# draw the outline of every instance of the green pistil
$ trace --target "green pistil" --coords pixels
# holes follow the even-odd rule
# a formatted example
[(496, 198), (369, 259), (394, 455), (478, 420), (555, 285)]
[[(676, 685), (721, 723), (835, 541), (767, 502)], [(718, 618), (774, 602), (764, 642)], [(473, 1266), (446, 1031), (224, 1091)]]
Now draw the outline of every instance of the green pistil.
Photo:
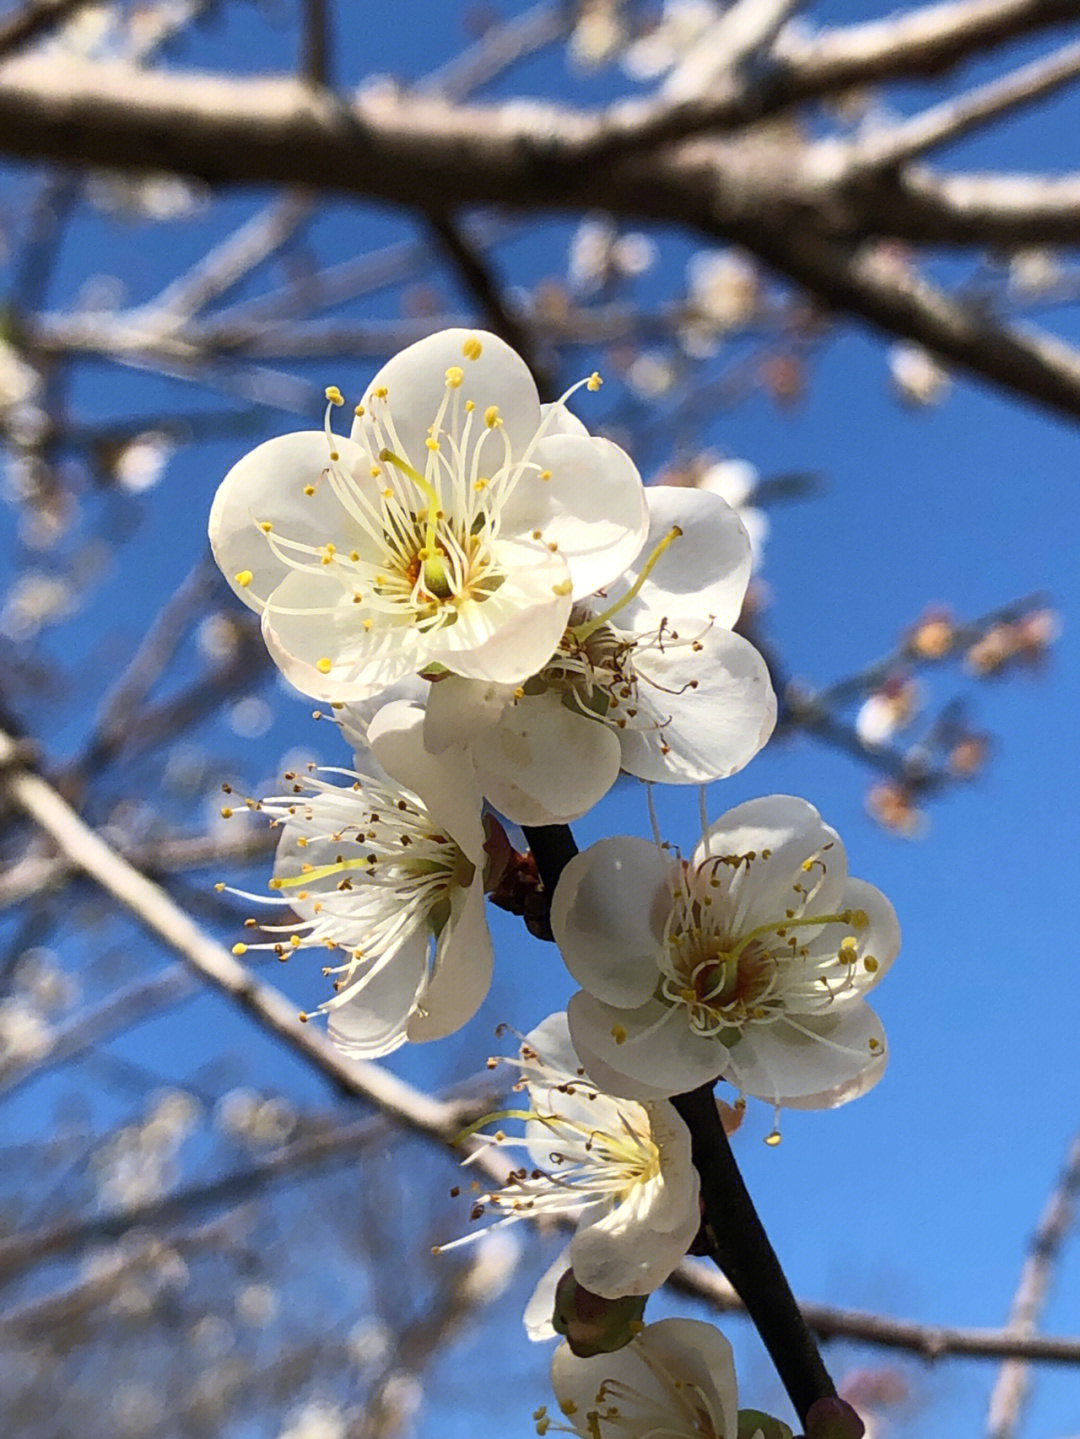
[[(425, 561), (425, 583), (427, 583), (427, 573), (428, 565), (441, 564), (437, 556), (437, 523), (440, 507), (439, 495), (434, 486), (412, 465), (388, 449), (382, 449), (379, 454), (379, 460), (392, 466), (403, 474), (418, 487), (428, 503), (425, 538), (425, 547), (428, 557)], [(441, 598), (450, 593), (448, 587)], [(432, 593), (439, 592), (429, 585)]]
[(682, 536), (683, 530), (677, 525), (673, 525), (671, 529), (652, 551), (635, 582), (628, 592), (599, 614), (580, 625), (571, 627), (569, 631), (579, 644), (583, 644), (598, 630), (636, 597), (658, 561), (663, 554), (677, 538)]

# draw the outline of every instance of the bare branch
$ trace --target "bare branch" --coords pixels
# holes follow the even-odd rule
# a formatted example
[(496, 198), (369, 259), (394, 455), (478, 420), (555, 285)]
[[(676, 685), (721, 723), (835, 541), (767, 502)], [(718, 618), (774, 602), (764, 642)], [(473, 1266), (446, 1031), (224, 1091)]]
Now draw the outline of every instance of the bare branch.
[(58, 26), (90, 2), (90, 0), (32, 0), (13, 15), (5, 17), (0, 26), (0, 61), (5, 60)]
[(542, 0), (522, 14), (489, 27), (480, 40), (447, 64), (432, 72), (415, 86), (415, 93), (424, 94), (437, 93), (449, 99), (462, 99), (505, 72), (518, 61), (563, 38), (569, 30), (569, 8), (565, 5)]
[(327, 86), (330, 82), (330, 50), (329, 19), (326, 0), (303, 0), (301, 21), (302, 27), (300, 73), (309, 84), (316, 87)]
[[(680, 222), (716, 237), (737, 241), (822, 298), (887, 331), (914, 339), (962, 368), (1073, 418), (1080, 414), (1080, 358), (1060, 342), (1003, 329), (913, 277), (902, 278), (868, 256), (814, 235), (813, 204), (816, 194), (822, 230), (832, 226), (839, 199), (813, 176), (800, 192), (797, 174), (781, 154), (734, 147), (690, 145), (648, 161), (615, 158), (596, 168), (581, 162), (605, 123), (596, 116), (525, 102), (503, 107), (458, 107), (379, 93), (363, 97), (352, 113), (324, 103), (290, 80), (242, 80), (127, 71), (122, 102), (111, 67), (82, 65), (59, 76), (32, 58), (15, 61), (0, 74), (0, 134), (18, 154), (67, 155), (73, 125), (81, 133), (86, 160), (183, 170), (210, 180), (299, 182), (396, 201), (430, 214), (433, 204), (496, 203), (533, 210), (601, 206), (616, 214)], [(888, 186), (881, 201), (896, 203), (896, 189)], [(856, 208), (851, 215), (864, 227), (868, 216)]]
[[(360, 1151), (390, 1135), (395, 1123), (383, 1114), (336, 1124), (326, 1130), (305, 1134), (215, 1179), (185, 1186), (122, 1210), (73, 1219), (0, 1237), (0, 1280), (7, 1281), (35, 1265), (82, 1250), (92, 1244), (115, 1241), (133, 1229), (161, 1229), (180, 1221), (190, 1224), (197, 1213), (246, 1200), (284, 1183), (298, 1182), (310, 1172), (354, 1160)], [(496, 1099), (490, 1075), (479, 1076), (436, 1097), (453, 1117), (440, 1139), (450, 1147), (461, 1129), (491, 1108)]]
[[(822, 1339), (846, 1339), (879, 1347), (910, 1353), (932, 1362), (949, 1356), (991, 1359), (1018, 1357), (1034, 1362), (1080, 1364), (1080, 1337), (1020, 1336), (1007, 1329), (966, 1329), (923, 1324), (870, 1313), (799, 1301), (799, 1307), (809, 1327)], [(706, 1298), (720, 1312), (743, 1313), (742, 1305), (723, 1276), (701, 1263), (686, 1259), (676, 1272), (672, 1283), (683, 1292)]]
[(311, 213), (314, 203), (308, 198), (290, 195), (268, 205), (207, 254), (186, 274), (179, 276), (156, 298), (141, 308), (140, 314), (154, 324), (169, 328), (192, 317), (238, 284), (291, 238)]
[(194, 996), (199, 992), (197, 983), (183, 965), (175, 964), (146, 979), (140, 980), (115, 992), (95, 1007), (54, 1028), (47, 1049), (36, 1056), (12, 1061), (0, 1068), (0, 1097), (9, 1096), (42, 1074), (82, 1055), (165, 1008), (174, 1006)]
[(891, 260), (869, 249), (858, 250), (809, 233), (772, 234), (763, 229), (755, 238), (756, 253), (835, 307), (860, 316), (886, 332), (908, 336), (941, 358), (970, 373), (992, 379), (1005, 388), (1074, 419), (1080, 417), (1080, 354), (1043, 331), (1004, 327), (972, 306), (958, 302), (913, 271), (900, 271)]
[[(1080, 1192), (1080, 1134), (1071, 1141), (1066, 1164), (1048, 1201), (1033, 1235), (1010, 1310), (1007, 1332), (1026, 1337), (1034, 1336), (1040, 1314), (1049, 1296), (1055, 1267), (1074, 1218), (1074, 1207)], [(1027, 1363), (1014, 1356), (1003, 1365), (990, 1398), (987, 1422), (987, 1439), (1010, 1439), (1016, 1433), (1031, 1384), (1031, 1377)]]
[(852, 159), (852, 169), (855, 175), (873, 169), (887, 169), (904, 163), (1051, 93), (1080, 76), (1080, 42), (1063, 48), (986, 85), (958, 97), (952, 98), (880, 133), (875, 132), (857, 144)]
[(768, 66), (752, 74), (728, 70), (709, 91), (671, 104), (667, 95), (661, 101), (621, 102), (610, 109), (606, 133), (596, 141), (604, 152), (630, 153), (703, 134), (734, 130), (811, 100), (890, 79), (937, 76), (956, 67), (968, 58), (1018, 36), (1079, 19), (1075, 0), (947, 0), (943, 2), (851, 27), (830, 28), (810, 37), (785, 32), (779, 37)]
[(787, 20), (800, 6), (803, 0), (737, 0), (726, 9), (722, 10), (689, 53), (677, 63), (663, 84), (662, 94), (665, 101), (677, 103), (696, 100), (707, 95), (714, 99), (717, 89), (746, 90), (746, 78), (738, 74), (745, 64), (770, 46)]

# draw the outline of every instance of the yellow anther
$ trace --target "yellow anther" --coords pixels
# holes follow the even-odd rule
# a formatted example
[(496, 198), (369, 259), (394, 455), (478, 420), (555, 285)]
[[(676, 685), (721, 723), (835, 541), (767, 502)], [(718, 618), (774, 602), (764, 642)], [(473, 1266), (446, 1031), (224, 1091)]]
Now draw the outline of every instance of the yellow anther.
[(564, 596), (572, 593), (573, 585), (571, 579), (567, 579), (552, 586), (552, 592), (557, 596)]
[(839, 947), (839, 958), (842, 963), (849, 964), (854, 964), (858, 958), (858, 947), (856, 939), (851, 936), (847, 936), (841, 943)]
[(366, 412), (363, 404), (357, 404), (354, 409), (354, 415), (358, 418), (362, 418)]
[(493, 405), (486, 408), (484, 415), (484, 420), (485, 424), (489, 429), (493, 429), (497, 427), (502, 423), (498, 406)]
[(488, 487), (489, 481), (485, 478), (479, 477), (473, 483), (474, 491), (481, 492)]
[(441, 449), (440, 442), (433, 437), (429, 437), (425, 442), (428, 451), (437, 452)]
[(309, 497), (314, 496), (316, 492), (315, 486), (310, 484), (303, 487), (303, 493)]
[(354, 562), (358, 562), (360, 558), (359, 552), (355, 550), (352, 550), (349, 555), (350, 561)]
[(445, 377), (448, 387), (456, 389), (463, 383), (464, 377), (464, 372), (462, 368), (458, 366), (451, 366), (446, 371)]
[(344, 398), (340, 390), (337, 386), (331, 385), (324, 390), (325, 397), (329, 403), (335, 406), (340, 406), (344, 404)]
[(234, 813), (233, 808), (224, 805), (220, 810), (221, 817), (227, 819), (232, 817)]
[[(380, 466), (372, 464), (369, 472), (372, 478), (379, 478), (383, 472)], [(391, 494), (393, 491), (384, 491), (384, 494)]]
[(542, 470), (539, 475), (539, 479), (542, 481), (549, 481), (552, 477), (552, 472), (549, 470)]
[(599, 373), (594, 371), (587, 380), (586, 387), (589, 391), (594, 392), (598, 390), (603, 385), (603, 380)]
[(373, 627), (373, 620), (369, 618), (365, 618), (362, 623), (363, 623), (363, 627), (366, 631), (370, 631)]
[(881, 1051), (883, 1046), (881, 1041), (875, 1037), (871, 1037), (868, 1042), (869, 1049), (874, 1053), (877, 1053)]
[(775, 1147), (781, 1143), (782, 1136), (779, 1131), (774, 1129), (765, 1138), (764, 1142), (771, 1147)]
[(478, 360), (482, 353), (482, 345), (479, 339), (475, 336), (471, 336), (463, 343), (463, 353), (466, 358), (473, 361)]
[(811, 872), (817, 862), (816, 857), (810, 857), (802, 862), (801, 866), (802, 872)]
[(476, 407), (475, 402), (471, 400), (467, 400), (465, 403), (465, 409), (467, 413), (472, 413)]
[(329, 459), (336, 464), (340, 459), (340, 453), (334, 449), (329, 452)]
[(336, 553), (336, 545), (332, 542), (328, 542), (322, 547), (327, 555), (332, 556)]
[(627, 1032), (622, 1025), (617, 1024), (612, 1027), (611, 1032), (612, 1037), (617, 1045), (624, 1043), (627, 1037)]
[(273, 531), (273, 524), (267, 521), (259, 523), (259, 527), (264, 533), (268, 534)]
[(300, 947), (301, 943), (300, 935), (294, 934), (289, 937), (289, 944), (294, 948)]
[(268, 888), (272, 890), (279, 890), (283, 887), (284, 881), (280, 878), (273, 878), (268, 881)]
[(515, 699), (521, 699), (525, 697), (525, 689), (521, 686), (516, 686), (513, 691), (513, 695)]
[(861, 929), (867, 927), (869, 923), (869, 917), (865, 910), (859, 909), (851, 911), (849, 922), (857, 929)]
[(235, 574), (235, 583), (242, 588), (246, 588), (250, 586), (254, 577), (252, 571), (248, 570), (243, 570)]
[(376, 398), (383, 399), (387, 398), (388, 392), (387, 387), (383, 386), (376, 389), (373, 393)]
[(865, 969), (870, 973), (875, 973), (879, 967), (879, 963), (875, 957), (871, 955), (866, 955), (863, 962)]
[(215, 892), (224, 892), (226, 886), (224, 882), (217, 882), (214, 886)]
[(232, 955), (239, 957), (245, 954), (249, 948), (244, 942), (238, 942), (232, 946)]
[(329, 674), (332, 668), (332, 660), (328, 657), (320, 657), (316, 663), (316, 667), (322, 675)]
[(542, 540), (542, 531), (539, 529), (533, 529), (531, 533), (531, 538), (537, 541)]

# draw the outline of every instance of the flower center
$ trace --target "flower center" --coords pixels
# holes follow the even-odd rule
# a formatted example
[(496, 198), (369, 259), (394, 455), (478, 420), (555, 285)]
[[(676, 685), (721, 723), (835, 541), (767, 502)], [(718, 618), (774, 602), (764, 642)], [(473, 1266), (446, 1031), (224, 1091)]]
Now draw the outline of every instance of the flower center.
[(797, 886), (803, 900), (780, 917), (741, 931), (732, 924), (731, 906), (716, 871), (723, 866), (739, 867), (757, 860), (758, 855), (712, 857), (691, 874), (684, 865), (681, 890), (675, 894), (664, 932), (665, 945), (656, 997), (670, 1007), (684, 1007), (689, 1027), (700, 1036), (715, 1037), (730, 1048), (748, 1026), (771, 1023), (791, 1013), (807, 1014), (826, 1008), (840, 991), (852, 987), (854, 968), (860, 957), (856, 935), (845, 934), (835, 951), (812, 955), (804, 932), (835, 924), (858, 930), (869, 924), (865, 911), (849, 909), (832, 913), (806, 913), (814, 891)]

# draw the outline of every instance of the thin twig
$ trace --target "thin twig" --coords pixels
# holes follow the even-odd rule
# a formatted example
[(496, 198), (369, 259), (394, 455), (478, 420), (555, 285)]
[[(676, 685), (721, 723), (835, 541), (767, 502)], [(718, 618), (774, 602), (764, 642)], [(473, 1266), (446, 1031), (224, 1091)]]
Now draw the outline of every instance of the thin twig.
[[(1071, 1141), (1064, 1170), (1060, 1176), (1035, 1229), (1010, 1310), (1007, 1332), (1019, 1338), (1034, 1337), (1039, 1317), (1049, 1297), (1055, 1268), (1065, 1240), (1074, 1223), (1074, 1208), (1080, 1193), (1080, 1137), (1080, 1133)], [(1029, 1364), (1013, 1356), (1002, 1366), (989, 1401), (987, 1424), (987, 1439), (1014, 1439), (1031, 1386)]]
[(0, 25), (0, 62), (7, 59), (58, 26), (92, 0), (32, 0), (13, 15), (4, 18)]
[(1080, 76), (1080, 43), (1075, 43), (1016, 70), (1010, 74), (960, 96), (952, 98), (881, 132), (874, 132), (856, 145), (849, 172), (852, 179), (868, 171), (888, 169), (907, 162), (996, 119), (1001, 118), (1020, 106), (1044, 97)]
[[(963, 1328), (920, 1323), (862, 1311), (818, 1304), (809, 1300), (799, 1300), (799, 1308), (808, 1327), (822, 1340), (842, 1339), (908, 1354), (933, 1362), (950, 1357), (995, 1360), (1017, 1357), (1029, 1362), (1080, 1365), (1080, 1337), (1024, 1336), (1006, 1329)], [(719, 1312), (738, 1314), (747, 1312), (728, 1281), (717, 1271), (697, 1261), (685, 1260), (671, 1281), (680, 1292), (704, 1298)]]
[(302, 0), (302, 28), (300, 73), (309, 84), (315, 87), (324, 87), (331, 84), (330, 71), (331, 48), (330, 43), (328, 5), (326, 0)]

